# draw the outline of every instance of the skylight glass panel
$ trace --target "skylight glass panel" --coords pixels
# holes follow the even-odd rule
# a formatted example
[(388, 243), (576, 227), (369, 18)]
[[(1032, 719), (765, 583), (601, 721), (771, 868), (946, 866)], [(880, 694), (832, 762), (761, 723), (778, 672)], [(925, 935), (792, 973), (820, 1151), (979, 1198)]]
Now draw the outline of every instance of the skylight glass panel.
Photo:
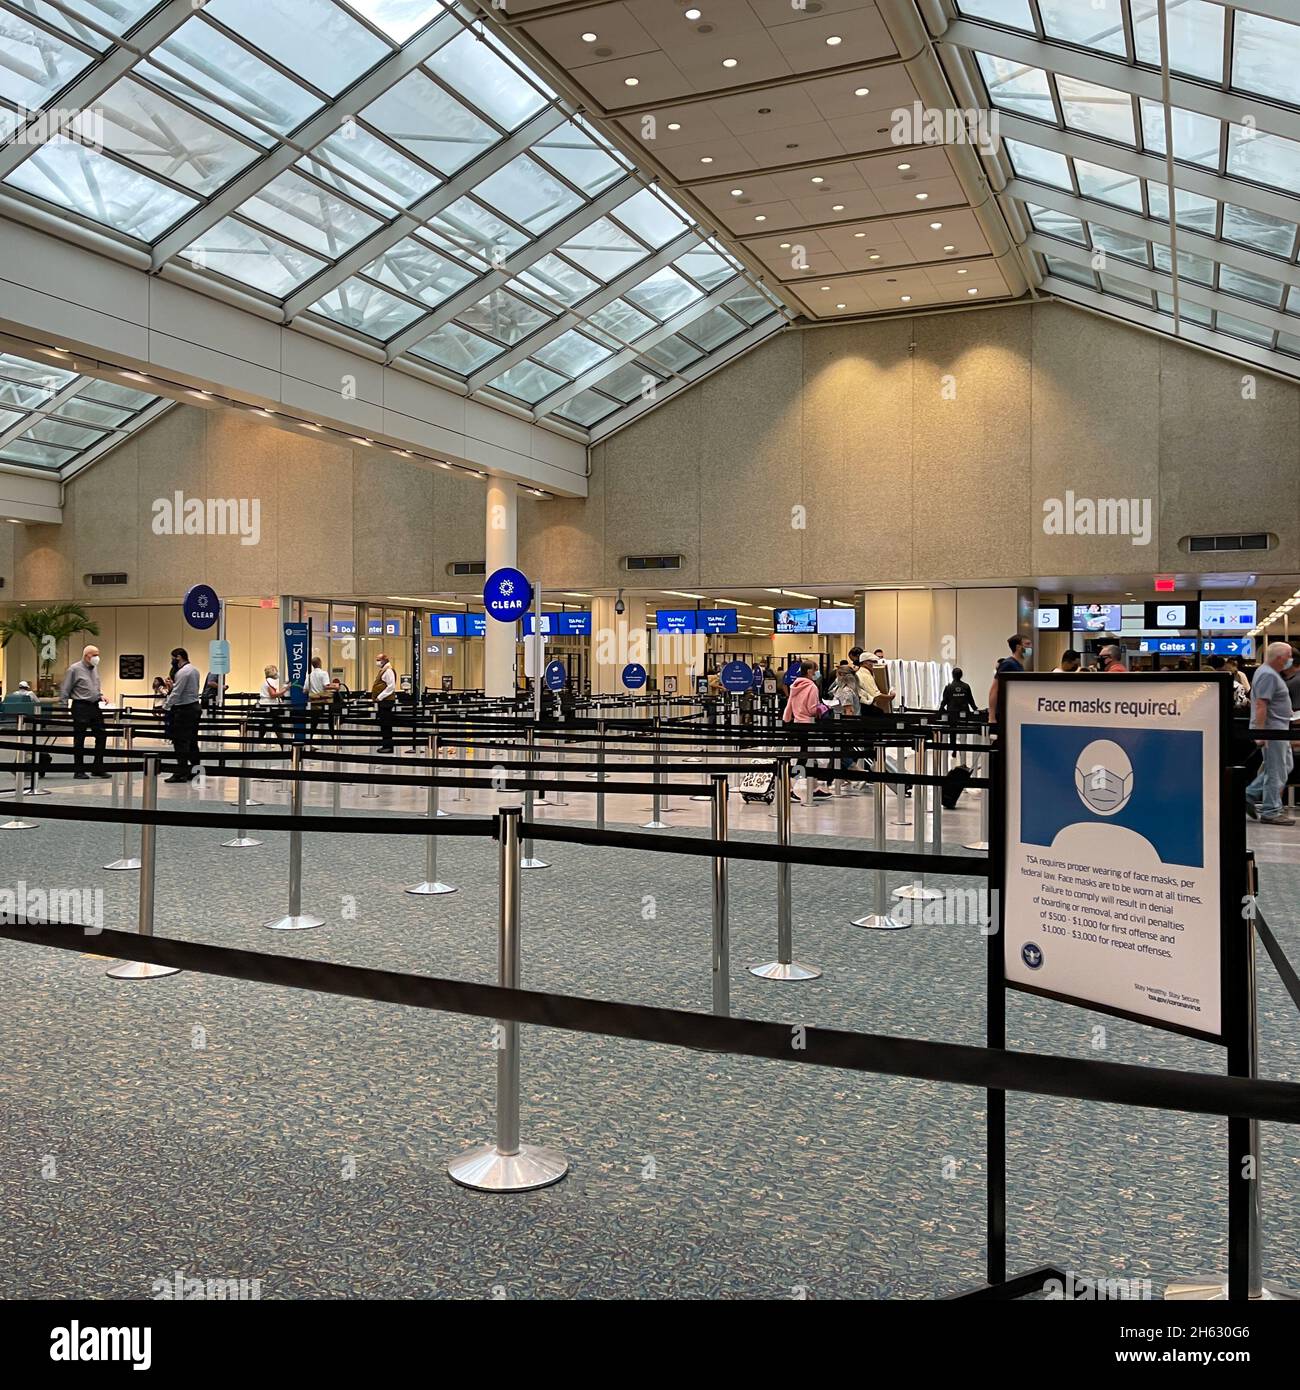
[(179, 254), (200, 269), (207, 269), (280, 299), (325, 268), (326, 262), (231, 217), (227, 217), (202, 234)]
[(113, 429), (123, 424), (131, 418), (132, 412), (83, 398), (78, 395), (60, 403), (56, 412), (60, 418), (102, 429)]
[(1285, 288), (1281, 283), (1229, 265), (1219, 265), (1219, 288), (1226, 292), (1235, 294), (1272, 308), (1281, 308)]
[(726, 282), (738, 273), (737, 267), (706, 244), (688, 252), (673, 262), (674, 266), (706, 290), (711, 290)]
[(435, 17), (446, 12), (441, 0), (348, 0), (350, 8), (362, 15), (375, 27), (395, 42), (402, 44), (425, 27)]
[(522, 284), (534, 292), (555, 299), (569, 307), (586, 298), (599, 288), (598, 282), (579, 271), (569, 262), (554, 254), (548, 254), (535, 262), (518, 277)]
[(1262, 347), (1271, 347), (1274, 331), (1244, 318), (1218, 310), (1215, 315), (1215, 328), (1220, 331)]
[(656, 326), (654, 320), (622, 299), (617, 299), (588, 316), (590, 323), (625, 343), (632, 343)]
[(1128, 145), (1135, 144), (1132, 98), (1127, 93), (1058, 73), (1056, 81), (1065, 123), (1068, 128)]
[(22, 123), (18, 115), (7, 107), (0, 106), (0, 142), (8, 139), (18, 127)]
[(1090, 223), (1089, 228), (1094, 246), (1108, 255), (1112, 255), (1144, 265), (1149, 265), (1148, 245), (1146, 241), (1133, 237), (1097, 223)]
[(1083, 224), (1078, 218), (1043, 206), (1026, 203), (1025, 208), (1035, 229), (1041, 233), (1059, 237), (1084, 245), (1086, 240)]
[(664, 268), (625, 292), (624, 297), (635, 306), (661, 320), (666, 319), (702, 297), (702, 292), (671, 268)]
[(538, 349), (532, 355), (534, 360), (553, 370), (572, 378), (578, 377), (601, 361), (611, 355), (609, 350), (572, 328)]
[(1234, 88), (1268, 97), (1295, 106), (1300, 104), (1300, 88), (1297, 84), (1297, 75), (1300, 71), (1300, 25), (1252, 13), (1243, 9), (1236, 11), (1234, 20), (1231, 83)]
[[(1211, 328), (1212, 313), (1207, 306), (1180, 296), (1179, 305), (1179, 318), (1189, 323), (1206, 328)], [(1161, 312), (1172, 315), (1173, 311), (1173, 300), (1172, 295), (1157, 291), (1157, 307)]]
[(36, 443), (23, 435), (11, 441), (0, 450), (0, 459), (14, 463), (30, 466), (60, 468), (74, 457), (77, 451), (72, 449), (55, 447)]
[(1297, 227), (1295, 223), (1264, 213), (1225, 202), (1223, 209), (1222, 235), (1224, 240), (1231, 241), (1268, 254), (1289, 258), (1295, 246)]
[(1126, 49), (1122, 11), (1122, 0), (1038, 0), (1045, 33), (1048, 37), (1109, 54), (1126, 57)]
[(1150, 307), (1151, 303), (1151, 292), (1119, 277), (1102, 273), (1098, 277), (1103, 291), (1114, 296)]
[(1293, 355), (1300, 356), (1300, 337), (1285, 333), (1279, 332), (1276, 341), (1276, 349)]
[(1286, 312), (1296, 314), (1300, 314), (1300, 287), (1292, 286), (1289, 292), (1286, 307)]
[(508, 345), (514, 345), (550, 321), (550, 317), (534, 306), (502, 290), (495, 290), (464, 312), (460, 317), (465, 326), (479, 331)]
[(88, 398), (109, 403), (131, 411), (136, 412), (155, 402), (157, 397), (111, 382), (92, 379), (78, 392), (78, 399), (84, 400)]
[(1069, 191), (1073, 190), (1067, 158), (1057, 152), (1045, 150), (1037, 146), (1006, 138), (1003, 142), (1017, 174), (1021, 177)]
[(645, 351), (644, 356), (656, 365), (670, 372), (679, 371), (699, 360), (703, 353), (697, 348), (675, 333)]
[(366, 275), (431, 307), (438, 305), (476, 278), (468, 268), (431, 248), (419, 238), (408, 237), (386, 250), (364, 270)]
[(0, 49), (6, 57), (0, 65), (0, 94), (18, 107), (39, 108), (93, 62), (92, 57), (44, 30), (7, 11), (0, 11)]
[(337, 258), (381, 225), (379, 220), (292, 171), (285, 171), (240, 207), (240, 214), (265, 228), (329, 258)]
[(261, 155), (262, 151), (237, 139), (138, 82), (124, 78), (97, 99), (91, 112), (80, 113), (73, 124), (77, 133), (90, 140), (100, 135), (104, 147), (154, 175), (159, 175), (202, 195), (215, 192)]
[(618, 277), (648, 255), (646, 248), (607, 218), (599, 218), (577, 233), (560, 248), (564, 255), (575, 262), (583, 271), (606, 283)]
[[(118, 36), (125, 35), (138, 21), (158, 7), (160, 0), (65, 0), (65, 8), (84, 18), (93, 19), (98, 27)], [(40, 8), (42, 13), (54, 7), (42, 4)], [(65, 17), (64, 23), (77, 23)]]
[(446, 237), (452, 246), (482, 260), (495, 264), (526, 244), (529, 238), (522, 232), (501, 219), (471, 198), (463, 197), (438, 213), (431, 221), (431, 227)]
[(525, 227), (535, 235), (540, 233), (580, 206), (582, 201), (579, 195), (558, 180), (527, 154), (521, 154), (486, 178), (475, 190), (475, 195), (489, 206), (497, 209), (514, 222)]
[(616, 368), (598, 380), (601, 391), (612, 395), (625, 404), (642, 395), (648, 387), (662, 384), (663, 379), (659, 374), (649, 371), (641, 364), (628, 363)]
[(23, 418), (23, 413), (19, 411), (0, 410), (0, 433), (6, 432)]
[(1056, 116), (1047, 75), (1043, 70), (997, 56), (978, 52), (976, 57), (992, 103), (996, 107), (1055, 124)]
[[(1216, 223), (1217, 206), (1214, 200), (1183, 189), (1176, 189), (1177, 223), (1181, 226), (1213, 237)], [(1158, 220), (1169, 221), (1168, 190), (1166, 184), (1149, 181), (1147, 186), (1150, 215)]]
[(205, 13), (332, 98), (392, 51), (385, 43), (330, 0), (206, 0)]
[(39, 420), (26, 430), (23, 437), (38, 443), (50, 444), (75, 450), (81, 450), (99, 442), (103, 435), (102, 431), (90, 429), (74, 424), (47, 418)]
[(618, 402), (588, 389), (576, 395), (556, 409), (555, 415), (583, 427), (589, 427), (604, 418), (618, 408)]
[[(1216, 118), (1174, 107), (1174, 155), (1176, 159), (1217, 170), (1219, 162), (1220, 122)], [(1140, 103), (1144, 148), (1161, 155), (1166, 154), (1164, 110), (1160, 103), (1143, 98)]]
[(718, 306), (703, 314), (680, 330), (680, 336), (706, 352), (714, 351), (744, 331), (744, 326), (735, 317)]
[[(376, 137), (355, 121), (351, 121), (315, 148), (312, 155), (302, 157), (296, 166), (312, 174), (319, 180), (354, 198), (359, 197), (382, 216), (390, 219), (392, 206), (407, 208), (442, 182), (436, 174), (412, 160), (395, 147)], [(365, 193), (373, 194), (374, 198), (366, 200)]]
[(442, 326), (427, 338), (410, 349), (412, 353), (463, 376), (468, 376), (504, 350), (499, 344), (491, 343), (453, 322)]
[(420, 72), (413, 72), (381, 95), (361, 113), (364, 120), (418, 158), (446, 175), (457, 171), (500, 141), (500, 133)]
[(1253, 128), (1232, 124), (1229, 129), (1228, 174), (1293, 193), (1300, 193), (1300, 143)]
[(419, 306), (397, 297), (354, 275), (311, 305), (311, 311), (342, 325), (384, 342), (425, 313)]
[(546, 97), (499, 54), (494, 44), (476, 32), (464, 30), (426, 60), (426, 66), (474, 107), (506, 130), (516, 129), (546, 105)]
[(724, 303), (725, 307), (737, 314), (748, 324), (754, 325), (776, 312), (777, 306), (770, 297), (756, 286), (748, 286), (725, 298)]
[[(140, 72), (161, 87), (190, 102), (218, 120), (231, 120), (224, 108), (229, 106), (239, 117), (283, 135), (295, 129), (324, 105), (319, 98), (197, 16), (190, 18), (151, 54), (153, 61), (141, 66)], [(261, 138), (268, 145), (272, 143), (264, 134)]]
[(58, 135), (41, 147), (6, 178), (8, 184), (139, 240), (151, 242), (198, 204), (197, 200), (112, 160), (79, 143)]
[[(1214, 263), (1206, 257), (1180, 250), (1177, 259), (1179, 278), (1211, 288), (1214, 282)], [(1153, 261), (1156, 269), (1165, 273), (1170, 273), (1172, 264), (1169, 247), (1157, 243), (1152, 246)]]
[(1087, 268), (1062, 259), (1050, 256), (1044, 256), (1044, 263), (1048, 274), (1092, 289), (1096, 288), (1093, 275)]
[(531, 405), (567, 384), (564, 377), (531, 361), (525, 361), (515, 365), (487, 384), (493, 388), (522, 400)]
[(1085, 197), (1137, 212), (1142, 212), (1141, 182), (1137, 177), (1075, 158), (1074, 166), (1081, 194)]
[(989, 20), (996, 23), (1033, 32), (1035, 27), (1027, 0), (960, 0), (959, 7), (962, 14), (968, 17)]
[[(1183, 0), (1178, 4), (1167, 5), (1167, 29), (1170, 50), (1169, 61), (1172, 70), (1216, 83), (1222, 80), (1224, 11), (1221, 5), (1204, 0)], [(1136, 52), (1139, 61), (1157, 68), (1161, 65), (1159, 25), (1157, 0), (1130, 0)]]
[[(14, 7), (40, 19), (47, 26), (79, 40), (83, 45), (103, 51), (112, 45), (111, 39), (91, 28), (73, 13), (65, 13), (42, 0), (14, 0)], [(124, 22), (95, 9), (93, 5), (82, 5), (83, 9), (96, 16), (98, 24), (119, 34), (125, 32), (125, 26), (134, 23), (134, 16)], [(143, 13), (152, 8), (156, 0), (149, 0), (138, 12)], [(129, 15), (133, 6), (122, 6), (124, 13)]]
[(656, 250), (687, 230), (686, 225), (657, 195), (647, 188), (640, 191), (614, 209), (613, 215), (619, 222)]
[(617, 162), (573, 121), (563, 124), (534, 144), (533, 153), (589, 197), (594, 197), (627, 173), (626, 168)]

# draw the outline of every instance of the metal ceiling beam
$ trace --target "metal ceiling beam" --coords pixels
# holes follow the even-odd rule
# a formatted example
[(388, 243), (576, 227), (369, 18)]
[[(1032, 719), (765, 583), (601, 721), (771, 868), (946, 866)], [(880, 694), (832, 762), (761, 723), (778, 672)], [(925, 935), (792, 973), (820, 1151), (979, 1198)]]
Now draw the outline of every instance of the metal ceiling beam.
[(289, 136), (283, 137), (268, 153), (171, 229), (152, 249), (151, 260), (155, 272), (172, 257), (252, 197), (299, 158), (336, 132), (349, 118), (354, 117), (446, 43), (464, 30), (464, 25), (451, 14), (446, 14), (388, 57)]

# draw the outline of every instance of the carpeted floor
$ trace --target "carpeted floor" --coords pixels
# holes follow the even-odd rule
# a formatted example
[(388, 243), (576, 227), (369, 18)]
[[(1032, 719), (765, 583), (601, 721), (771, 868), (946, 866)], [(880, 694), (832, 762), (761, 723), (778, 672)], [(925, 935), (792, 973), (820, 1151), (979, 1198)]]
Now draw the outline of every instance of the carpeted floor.
[[(0, 1011), (0, 1295), (147, 1298), (160, 1277), (259, 1279), (262, 1298), (341, 1297), (937, 1297), (979, 1281), (984, 1234), (983, 1093), (964, 1088), (736, 1059), (530, 1028), (523, 1029), (523, 1139), (562, 1147), (573, 1165), (566, 1182), (533, 1195), (478, 1196), (448, 1181), (445, 1159), (493, 1133), (494, 1055), (486, 1022), (183, 974), (140, 984), (105, 979), (106, 961), (0, 942), (7, 983)], [(318, 931), (278, 935), (259, 925), (284, 911), (287, 836), (247, 852), (221, 849), (213, 831), (160, 831), (157, 934), (484, 981), (495, 979), (496, 849), (488, 840), (443, 839), (439, 872), (462, 891), (430, 900), (398, 891), (423, 875), (421, 842), (383, 836), (308, 837), (304, 907), (328, 919)], [(1009, 1213), (1013, 1269), (1053, 1260), (1082, 1275), (1168, 1281), (1221, 1269), (1225, 1258), (1222, 1120), (1013, 1095)], [(922, 926), (891, 934), (855, 931), (847, 919), (870, 909), (870, 885), (854, 872), (794, 869), (796, 956), (825, 970), (818, 982), (779, 985), (752, 978), (744, 967), (775, 953), (774, 865), (731, 865), (732, 995), (735, 1014), (980, 1044), (985, 941), (974, 926)], [(703, 1010), (709, 1006), (708, 861), (550, 844), (538, 848), (554, 867), (524, 875), (524, 985)], [(1124, 1021), (1010, 994), (1010, 1045), (1071, 1056), (1219, 1071), (1219, 1049)], [(39, 831), (0, 835), (0, 883), (104, 888), (106, 926), (133, 926), (137, 876), (99, 871), (120, 849), (120, 831), (49, 821)], [(1268, 1276), (1300, 1287), (1300, 1136), (1287, 1126), (1264, 1128)], [(1300, 1073), (1300, 1021), (1266, 958), (1260, 956), (1263, 1075), (1293, 1079)], [(1295, 961), (1300, 959), (1296, 869), (1274, 865), (1264, 874), (1263, 909)]]

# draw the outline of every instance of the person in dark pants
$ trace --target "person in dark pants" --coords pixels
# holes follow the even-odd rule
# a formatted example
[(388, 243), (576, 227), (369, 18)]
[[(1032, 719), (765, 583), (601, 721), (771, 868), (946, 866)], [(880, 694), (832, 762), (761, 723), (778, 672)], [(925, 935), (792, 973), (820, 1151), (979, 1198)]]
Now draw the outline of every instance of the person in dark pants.
[(380, 739), (377, 751), (384, 753), (394, 753), (394, 720), (396, 708), (396, 674), (386, 654), (380, 654), (377, 659), (377, 675), (370, 691), (375, 702), (380, 734)]
[(94, 755), (90, 776), (103, 779), (109, 776), (104, 769), (104, 755), (106, 740), (106, 728), (100, 704), (101, 690), (98, 670), (100, 655), (97, 647), (90, 645), (84, 648), (81, 661), (68, 668), (60, 688), (61, 697), (70, 701), (74, 728), (74, 775), (77, 780), (89, 780), (84, 768), (84, 751), (87, 734), (94, 733)]
[(170, 732), (176, 756), (176, 770), (166, 781), (170, 783), (189, 783), (193, 769), (202, 761), (197, 737), (201, 711), (199, 671), (191, 662), (185, 649), (177, 648), (172, 651), (172, 687), (164, 703), (164, 709), (170, 711)]

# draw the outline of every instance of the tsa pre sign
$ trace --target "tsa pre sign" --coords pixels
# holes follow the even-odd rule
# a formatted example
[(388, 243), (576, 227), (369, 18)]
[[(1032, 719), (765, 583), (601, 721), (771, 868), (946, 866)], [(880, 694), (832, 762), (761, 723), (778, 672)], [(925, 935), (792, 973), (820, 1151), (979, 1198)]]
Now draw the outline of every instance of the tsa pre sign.
[(1223, 679), (1172, 674), (1150, 679), (1018, 675), (1004, 679), (999, 711), (1005, 755), (1003, 923), (1005, 980), (1015, 987), (1217, 1038), (1223, 1034), (1221, 974), (1223, 915), (1220, 839), (1220, 749), (1229, 689)]

